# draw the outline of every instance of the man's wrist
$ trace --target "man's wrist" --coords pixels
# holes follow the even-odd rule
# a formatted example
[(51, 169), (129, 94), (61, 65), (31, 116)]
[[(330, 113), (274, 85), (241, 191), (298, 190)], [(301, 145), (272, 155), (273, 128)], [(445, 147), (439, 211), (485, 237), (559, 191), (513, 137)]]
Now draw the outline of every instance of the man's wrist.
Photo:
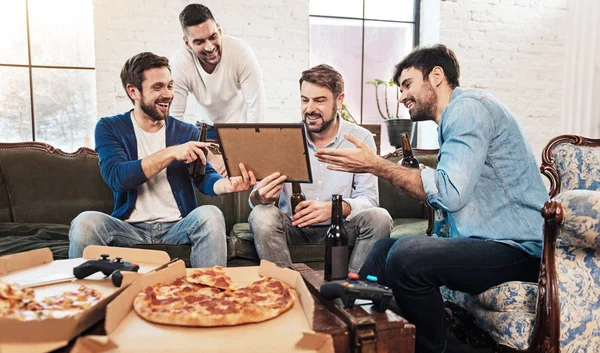
[(370, 163), (367, 168), (367, 172), (374, 175), (379, 176), (380, 176), (384, 169), (385, 169), (385, 165), (389, 162), (382, 158), (383, 157), (376, 156), (373, 161), (373, 163)]

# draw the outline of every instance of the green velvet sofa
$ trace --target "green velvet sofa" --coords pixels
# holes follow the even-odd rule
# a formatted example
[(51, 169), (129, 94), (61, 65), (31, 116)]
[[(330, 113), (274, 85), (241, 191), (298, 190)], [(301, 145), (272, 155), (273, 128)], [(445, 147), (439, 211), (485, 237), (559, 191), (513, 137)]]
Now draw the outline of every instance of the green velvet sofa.
[[(110, 213), (113, 207), (113, 193), (100, 177), (97, 154), (89, 148), (81, 148), (73, 153), (66, 153), (42, 142), (0, 143), (0, 256), (49, 246), (57, 260), (68, 257), (68, 231), (71, 220), (83, 211), (92, 210)], [(215, 205), (223, 212), (226, 222), (228, 238), (228, 266), (253, 265), (259, 263), (247, 222), (250, 211), (247, 192), (211, 197), (197, 193), (199, 203)], [(406, 195), (397, 193), (387, 182), (379, 181), (380, 205), (388, 210), (394, 219), (393, 237), (411, 234), (425, 234), (429, 224), (430, 212), (425, 206)], [(324, 250), (322, 245), (303, 245), (290, 247), (293, 262), (305, 262), (316, 269), (322, 266)], [(185, 245), (140, 244), (135, 247), (165, 250), (173, 257), (183, 258), (189, 266), (190, 247)], [(437, 162), (437, 150), (415, 150), (415, 154), (421, 162), (429, 166), (435, 166)], [(385, 157), (393, 161), (400, 160), (397, 151)]]

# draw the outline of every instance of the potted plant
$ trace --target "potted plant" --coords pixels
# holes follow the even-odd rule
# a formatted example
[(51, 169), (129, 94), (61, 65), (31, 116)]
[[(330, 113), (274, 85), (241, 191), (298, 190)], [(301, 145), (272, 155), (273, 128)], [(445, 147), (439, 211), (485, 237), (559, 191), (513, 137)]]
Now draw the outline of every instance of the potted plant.
[[(411, 136), (412, 128), (412, 121), (401, 116), (399, 116), (400, 104), (399, 97), (400, 99), (400, 91), (398, 86), (396, 86), (392, 79), (386, 81), (378, 79), (374, 79), (373, 81), (369, 81), (365, 83), (375, 86), (375, 96), (377, 108), (387, 127), (390, 145), (400, 148), (402, 146), (401, 133), (407, 133)], [(395, 113), (391, 114), (388, 102), (388, 87), (396, 87), (396, 106)], [(384, 104), (385, 114), (381, 107), (381, 101), (379, 97), (380, 86), (384, 86), (384, 96), (383, 100)]]

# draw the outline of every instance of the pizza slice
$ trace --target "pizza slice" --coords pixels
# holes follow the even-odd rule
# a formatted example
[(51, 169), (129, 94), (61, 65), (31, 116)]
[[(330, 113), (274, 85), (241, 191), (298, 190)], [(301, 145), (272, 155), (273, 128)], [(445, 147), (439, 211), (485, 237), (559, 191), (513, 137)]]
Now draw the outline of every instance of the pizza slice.
[(11, 299), (23, 301), (26, 300), (34, 300), (35, 296), (34, 290), (32, 288), (24, 287), (15, 283), (6, 281), (0, 281), (0, 298), (7, 299)]
[(186, 278), (187, 282), (193, 283), (200, 284), (216, 288), (227, 290), (237, 288), (233, 284), (231, 277), (229, 277), (223, 268), (219, 266), (217, 266), (210, 268), (204, 268), (196, 270), (188, 275)]

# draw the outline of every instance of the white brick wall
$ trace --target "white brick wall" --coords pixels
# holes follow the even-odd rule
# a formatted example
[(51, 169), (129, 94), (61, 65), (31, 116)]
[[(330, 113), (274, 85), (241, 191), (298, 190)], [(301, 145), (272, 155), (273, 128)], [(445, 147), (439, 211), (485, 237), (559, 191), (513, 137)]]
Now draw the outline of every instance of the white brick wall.
[[(253, 49), (263, 70), (267, 102), (267, 120), (299, 120), (298, 80), (300, 73), (308, 67), (308, 0), (255, 0), (251, 2), (238, 0), (201, 1), (210, 9), (225, 33), (245, 40)], [(182, 34), (178, 19), (178, 15), (185, 6), (195, 1), (175, 0), (94, 0), (94, 15), (98, 108), (99, 117), (121, 113), (131, 108), (131, 104), (121, 85), (119, 75), (122, 66), (128, 58), (140, 52), (149, 51), (169, 57), (182, 42)]]
[(461, 86), (481, 88), (490, 92), (503, 101), (516, 116), (530, 141), (537, 159), (541, 160), (541, 151), (550, 138), (562, 133), (561, 109), (563, 90), (563, 73), (566, 61), (566, 48), (568, 28), (568, 9), (566, 0), (444, 0), (441, 5), (440, 42), (454, 50), (461, 65)]

